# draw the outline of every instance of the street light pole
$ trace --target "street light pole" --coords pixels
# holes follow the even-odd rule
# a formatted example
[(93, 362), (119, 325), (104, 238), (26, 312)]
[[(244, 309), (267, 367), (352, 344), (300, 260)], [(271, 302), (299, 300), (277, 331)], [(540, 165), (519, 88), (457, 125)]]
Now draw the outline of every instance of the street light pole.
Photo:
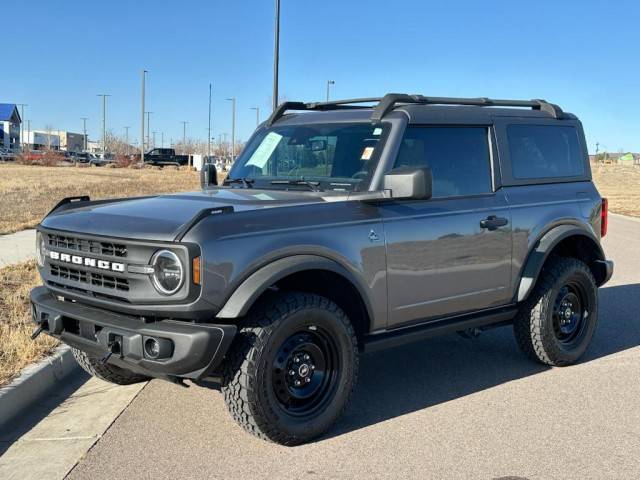
[(96, 96), (102, 97), (102, 149), (103, 157), (106, 152), (106, 98), (110, 96), (109, 94), (99, 94)]
[(148, 111), (144, 113), (148, 114), (147, 115), (147, 121), (146, 140), (147, 148), (150, 149), (149, 137), (150, 131), (150, 114), (155, 113), (153, 112)]
[(212, 85), (210, 82), (209, 87), (209, 96), (208, 117), (208, 146), (207, 155), (209, 159), (211, 155), (211, 109), (212, 89)]
[(124, 127), (125, 131), (125, 139), (126, 151), (126, 155), (129, 155), (129, 131), (130, 127), (128, 126), (126, 126)]
[(145, 126), (145, 91), (146, 75), (147, 71), (143, 69), (141, 72), (142, 87), (141, 90), (141, 127), (140, 146), (141, 162), (144, 162), (144, 148)]
[(235, 158), (235, 130), (236, 108), (236, 97), (233, 97), (225, 99), (232, 102), (232, 123), (231, 144), (232, 142), (231, 151), (232, 151), (231, 156), (231, 161), (233, 162)]
[(21, 149), (23, 148), (24, 130), (24, 107), (29, 105), (27, 104), (16, 104), (21, 107), (21, 111), (20, 116), (21, 116), (20, 129), (20, 145)]
[(330, 96), (330, 85), (335, 85), (335, 81), (333, 80), (327, 80), (326, 89), (326, 101), (329, 102)]
[(256, 126), (257, 128), (260, 122), (260, 108), (258, 107), (251, 107), (251, 110), (255, 110), (256, 112)]
[(279, 48), (280, 26), (280, 0), (275, 0), (275, 18), (274, 41), (274, 60), (273, 83), (273, 91), (272, 108), (274, 112), (278, 105), (279, 75)]
[(83, 126), (84, 150), (86, 153), (87, 149), (87, 140), (86, 125), (86, 121), (89, 119), (86, 117), (81, 117), (81, 120), (83, 120)]

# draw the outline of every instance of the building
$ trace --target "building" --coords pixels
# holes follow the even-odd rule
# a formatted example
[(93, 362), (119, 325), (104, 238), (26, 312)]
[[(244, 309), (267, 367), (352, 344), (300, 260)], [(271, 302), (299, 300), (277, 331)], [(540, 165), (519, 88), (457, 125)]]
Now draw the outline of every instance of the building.
[(75, 152), (80, 152), (84, 150), (84, 134), (55, 130), (32, 130), (30, 131), (25, 131), (25, 143), (30, 149), (37, 150), (46, 149), (63, 150)]
[(18, 149), (20, 146), (20, 126), (22, 121), (17, 108), (16, 104), (8, 104), (0, 103), (0, 148), (5, 148)]

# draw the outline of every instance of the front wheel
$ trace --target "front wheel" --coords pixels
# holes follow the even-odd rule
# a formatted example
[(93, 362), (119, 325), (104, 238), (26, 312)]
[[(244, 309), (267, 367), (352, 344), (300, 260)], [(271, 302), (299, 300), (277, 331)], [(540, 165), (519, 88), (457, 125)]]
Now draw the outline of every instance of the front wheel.
[(319, 295), (300, 293), (285, 293), (265, 302), (249, 315), (233, 344), (225, 366), (223, 392), (226, 404), (232, 416), (244, 429), (261, 438), (285, 445), (297, 445), (308, 441), (327, 431), (347, 406), (356, 381), (358, 366), (357, 343), (353, 328), (345, 314), (336, 304)]
[(550, 366), (564, 366), (574, 363), (584, 354), (594, 334), (597, 322), (598, 307), (597, 302), (597, 285), (589, 267), (583, 262), (574, 258), (552, 257), (544, 267), (537, 284), (527, 300), (522, 304), (514, 321), (515, 336), (521, 349), (532, 358)]

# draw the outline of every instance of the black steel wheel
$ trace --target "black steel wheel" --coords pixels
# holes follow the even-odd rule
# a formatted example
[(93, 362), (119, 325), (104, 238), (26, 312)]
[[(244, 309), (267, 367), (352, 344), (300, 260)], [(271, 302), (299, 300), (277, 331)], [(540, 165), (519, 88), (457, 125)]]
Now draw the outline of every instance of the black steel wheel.
[(295, 293), (283, 293), (262, 302), (248, 316), (230, 349), (230, 353), (226, 362), (222, 389), (227, 406), (234, 419), (245, 429), (258, 437), (286, 445), (295, 445), (309, 441), (327, 431), (345, 409), (356, 382), (358, 365), (357, 342), (353, 327), (342, 310), (330, 300), (315, 294)]
[(593, 336), (597, 323), (597, 286), (591, 270), (584, 262), (573, 258), (553, 257), (548, 260), (532, 293), (520, 307), (518, 314), (514, 320), (514, 330), (519, 347), (532, 358), (548, 365), (561, 366), (572, 364), (584, 354)]

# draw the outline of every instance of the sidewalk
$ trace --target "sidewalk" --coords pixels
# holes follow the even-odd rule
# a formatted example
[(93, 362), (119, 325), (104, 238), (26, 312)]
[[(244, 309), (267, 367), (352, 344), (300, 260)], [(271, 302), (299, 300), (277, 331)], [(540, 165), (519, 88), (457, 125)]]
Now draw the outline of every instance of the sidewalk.
[(28, 260), (35, 257), (35, 230), (31, 229), (5, 235), (0, 235), (0, 268), (12, 264)]

